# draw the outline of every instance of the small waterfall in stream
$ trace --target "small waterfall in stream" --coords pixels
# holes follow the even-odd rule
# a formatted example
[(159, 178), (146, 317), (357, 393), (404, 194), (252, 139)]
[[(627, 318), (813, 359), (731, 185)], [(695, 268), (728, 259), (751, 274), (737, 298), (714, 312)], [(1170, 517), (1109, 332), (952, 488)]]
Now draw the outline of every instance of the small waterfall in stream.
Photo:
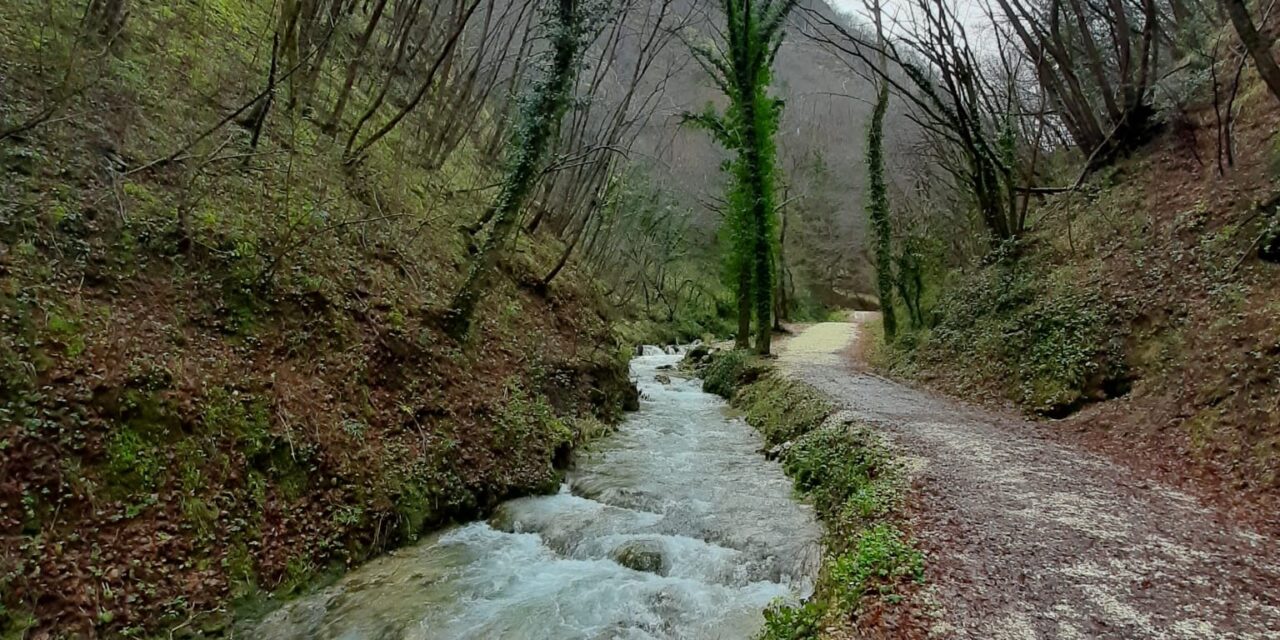
[(247, 637), (268, 639), (397, 640), (605, 640), (622, 639), (739, 640), (751, 637), (763, 625), (762, 609), (773, 599), (807, 596), (820, 559), (820, 530), (809, 507), (793, 500), (790, 483), (777, 464), (768, 462), (758, 453), (760, 437), (740, 419), (732, 418), (721, 399), (700, 391), (700, 383), (659, 368), (676, 364), (682, 356), (647, 346), (631, 365), (643, 397), (640, 411), (629, 416), (619, 430), (579, 452), (559, 494), (509, 500), (488, 520), (446, 530), (357, 568), (333, 586), (280, 608), (251, 630)]

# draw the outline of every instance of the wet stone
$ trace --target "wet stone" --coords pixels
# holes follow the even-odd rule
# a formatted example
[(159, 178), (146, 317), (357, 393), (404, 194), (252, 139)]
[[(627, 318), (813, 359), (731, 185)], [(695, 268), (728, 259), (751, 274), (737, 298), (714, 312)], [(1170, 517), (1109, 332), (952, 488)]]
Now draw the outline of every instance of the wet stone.
[(621, 565), (637, 571), (665, 575), (666, 573), (663, 551), (660, 545), (653, 541), (634, 541), (617, 548), (612, 555), (613, 559)]

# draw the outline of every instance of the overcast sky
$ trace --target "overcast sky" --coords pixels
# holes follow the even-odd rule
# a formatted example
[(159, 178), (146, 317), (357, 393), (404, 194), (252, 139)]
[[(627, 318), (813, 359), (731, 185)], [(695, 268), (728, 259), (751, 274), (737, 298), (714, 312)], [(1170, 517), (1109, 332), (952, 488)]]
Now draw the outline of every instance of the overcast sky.
[[(965, 27), (966, 34), (980, 50), (985, 36), (992, 31), (991, 21), (986, 12), (985, 5), (982, 0), (948, 0), (948, 4), (954, 9)], [(892, 34), (896, 28), (900, 29), (909, 27), (913, 9), (917, 6), (915, 0), (880, 0), (886, 19), (885, 30)], [(868, 3), (863, 0), (826, 0), (828, 4), (839, 11), (861, 17), (870, 23), (871, 19), (866, 7)]]

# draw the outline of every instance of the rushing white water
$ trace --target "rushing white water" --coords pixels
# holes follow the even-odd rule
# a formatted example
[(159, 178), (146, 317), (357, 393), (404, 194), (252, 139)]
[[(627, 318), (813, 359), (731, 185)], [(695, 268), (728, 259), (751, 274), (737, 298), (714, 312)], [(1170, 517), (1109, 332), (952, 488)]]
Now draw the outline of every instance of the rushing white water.
[(617, 639), (748, 639), (763, 625), (762, 610), (772, 599), (806, 596), (819, 559), (819, 531), (810, 508), (793, 500), (789, 483), (778, 466), (757, 454), (761, 441), (748, 425), (728, 414), (721, 400), (700, 391), (700, 384), (658, 368), (676, 363), (682, 357), (648, 349), (631, 363), (642, 394), (641, 408), (614, 433), (579, 455), (559, 494), (518, 499), (504, 504), (489, 521), (450, 529), (364, 565), (328, 589), (275, 611), (248, 635), (268, 639), (320, 638), (337, 640), (418, 639), (608, 640)]

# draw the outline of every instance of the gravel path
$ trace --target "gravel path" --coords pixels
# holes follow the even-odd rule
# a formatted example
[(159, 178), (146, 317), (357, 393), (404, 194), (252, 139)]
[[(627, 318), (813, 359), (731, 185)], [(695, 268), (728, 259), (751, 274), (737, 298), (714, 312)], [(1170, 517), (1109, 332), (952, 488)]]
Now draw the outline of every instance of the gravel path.
[(877, 426), (912, 464), (924, 507), (913, 527), (929, 554), (928, 597), (937, 613), (930, 634), (939, 638), (1013, 639), (1059, 638), (1280, 639), (1280, 544), (1225, 522), (1187, 495), (1142, 478), (1103, 459), (1050, 441), (1038, 432), (1053, 426), (980, 410), (855, 369), (847, 355), (857, 338), (857, 322), (875, 321), (874, 314), (858, 314), (855, 323), (821, 323), (806, 329), (779, 348), (779, 364), (787, 373), (828, 393), (857, 419)]

